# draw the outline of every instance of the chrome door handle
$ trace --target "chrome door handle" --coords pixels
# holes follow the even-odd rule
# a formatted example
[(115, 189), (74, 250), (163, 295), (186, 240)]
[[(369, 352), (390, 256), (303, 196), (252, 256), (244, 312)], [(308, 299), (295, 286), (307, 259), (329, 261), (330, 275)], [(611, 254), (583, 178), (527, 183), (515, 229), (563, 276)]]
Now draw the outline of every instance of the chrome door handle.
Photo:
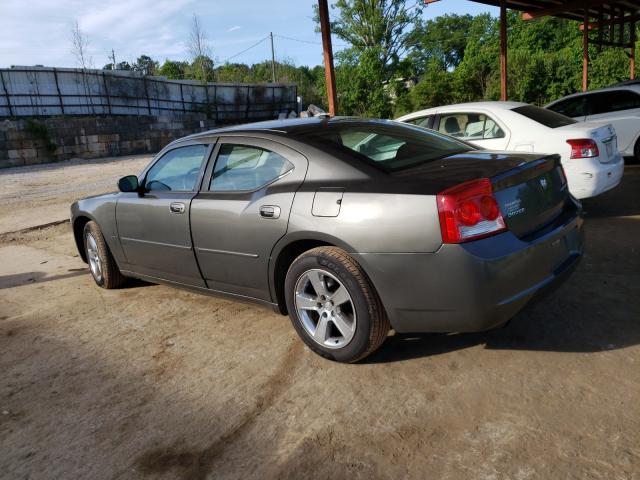
[(180, 202), (174, 202), (170, 204), (170, 210), (172, 213), (181, 214), (185, 212), (185, 204)]
[(279, 206), (271, 205), (264, 205), (260, 207), (259, 211), (261, 216), (265, 218), (275, 219), (279, 218), (281, 211), (281, 210)]

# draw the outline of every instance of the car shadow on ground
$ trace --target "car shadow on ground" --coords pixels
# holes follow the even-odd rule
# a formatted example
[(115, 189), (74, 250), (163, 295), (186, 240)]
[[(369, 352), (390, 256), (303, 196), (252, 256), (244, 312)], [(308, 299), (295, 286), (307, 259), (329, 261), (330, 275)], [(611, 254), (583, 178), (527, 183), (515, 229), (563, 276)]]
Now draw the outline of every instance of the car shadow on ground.
[(0, 275), (0, 289), (7, 289), (37, 283), (41, 283), (64, 279), (87, 274), (88, 270), (87, 268), (79, 268), (75, 269), (68, 269), (67, 273), (63, 273), (54, 275), (49, 275), (44, 272), (28, 272), (6, 275)]
[(581, 201), (586, 219), (593, 218), (619, 217), (640, 215), (640, 197), (637, 195), (640, 190), (640, 164), (625, 165), (625, 171), (620, 184), (611, 190), (595, 197), (584, 199)]
[(618, 316), (614, 318), (603, 316), (601, 311), (593, 309), (591, 314), (576, 314), (559, 317), (544, 315), (545, 305), (541, 304), (535, 308), (521, 312), (504, 326), (487, 332), (450, 334), (397, 334), (390, 336), (379, 350), (362, 363), (388, 363), (442, 354), (481, 345), (488, 349), (594, 353), (628, 347), (640, 344), (640, 319), (631, 315), (626, 317)]

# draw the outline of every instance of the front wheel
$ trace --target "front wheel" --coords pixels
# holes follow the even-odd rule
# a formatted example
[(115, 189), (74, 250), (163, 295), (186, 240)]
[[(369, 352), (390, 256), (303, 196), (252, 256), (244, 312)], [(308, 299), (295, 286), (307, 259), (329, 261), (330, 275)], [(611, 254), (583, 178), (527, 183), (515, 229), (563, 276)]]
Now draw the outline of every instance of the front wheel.
[(86, 257), (89, 268), (93, 278), (97, 285), (106, 289), (112, 289), (120, 287), (126, 279), (121, 273), (112, 255), (107, 246), (102, 233), (97, 223), (93, 221), (89, 221), (85, 226), (83, 232), (84, 244)]
[(367, 356), (377, 349), (385, 340), (390, 328), (389, 322), (377, 293), (361, 268), (347, 252), (335, 247), (318, 247), (304, 253), (294, 260), (287, 273), (285, 284), (285, 294), (288, 311), (293, 325), (300, 337), (314, 352), (328, 359), (343, 362), (354, 362)]

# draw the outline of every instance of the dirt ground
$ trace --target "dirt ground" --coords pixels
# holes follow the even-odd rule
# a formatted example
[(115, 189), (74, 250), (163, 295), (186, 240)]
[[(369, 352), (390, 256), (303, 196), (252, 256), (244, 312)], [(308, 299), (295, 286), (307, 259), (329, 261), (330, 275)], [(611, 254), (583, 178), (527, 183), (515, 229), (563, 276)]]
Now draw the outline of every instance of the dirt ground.
[(152, 157), (148, 155), (139, 155), (90, 160), (72, 160), (59, 163), (10, 168), (0, 170), (0, 203), (3, 207), (3, 211), (0, 215), (0, 234), (17, 231), (36, 226), (69, 218), (69, 206), (76, 199), (115, 190), (117, 181), (122, 176), (128, 174), (138, 174), (149, 162)]
[[(524, 310), (505, 328), (482, 334), (391, 336), (378, 352), (361, 364), (334, 364), (311, 353), (295, 336), (288, 319), (261, 308), (138, 282), (113, 292), (97, 288), (75, 251), (68, 224), (0, 235), (0, 477), (4, 479), (265, 479), (269, 478), (400, 479), (640, 479), (640, 166), (628, 167), (620, 188), (586, 202), (587, 254), (573, 277), (556, 292)], [(0, 171), (2, 201), (18, 208), (0, 212), (0, 224), (19, 231), (23, 215), (41, 206), (26, 193), (32, 177), (26, 170)], [(64, 204), (86, 191), (84, 173), (69, 179), (67, 166), (50, 165), (34, 173), (64, 179), (47, 197), (46, 204)], [(90, 167), (106, 178), (140, 170), (142, 159), (129, 159)]]

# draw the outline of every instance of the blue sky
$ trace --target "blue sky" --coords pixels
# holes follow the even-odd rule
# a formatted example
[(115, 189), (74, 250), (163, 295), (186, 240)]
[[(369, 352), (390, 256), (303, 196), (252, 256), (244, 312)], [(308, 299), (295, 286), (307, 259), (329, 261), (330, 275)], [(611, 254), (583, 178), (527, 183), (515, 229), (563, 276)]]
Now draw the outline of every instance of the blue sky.
[[(316, 0), (159, 0), (0, 0), (0, 66), (42, 64), (48, 66), (75, 67), (75, 60), (70, 51), (70, 28), (74, 19), (78, 20), (81, 28), (89, 39), (89, 52), (97, 68), (109, 62), (107, 56), (114, 48), (117, 61), (133, 61), (141, 54), (146, 54), (159, 61), (184, 59), (188, 57), (186, 45), (191, 18), (194, 12), (200, 16), (210, 44), (214, 59), (218, 62), (226, 60), (251, 46), (273, 32), (277, 59), (288, 59), (300, 65), (314, 65), (322, 63), (322, 47), (312, 19), (312, 6)], [(489, 12), (497, 16), (497, 9), (466, 0), (443, 0), (428, 6), (424, 12), (425, 18), (431, 18), (447, 13), (472, 13)], [(270, 58), (269, 42), (265, 41), (232, 59), (250, 64)]]

